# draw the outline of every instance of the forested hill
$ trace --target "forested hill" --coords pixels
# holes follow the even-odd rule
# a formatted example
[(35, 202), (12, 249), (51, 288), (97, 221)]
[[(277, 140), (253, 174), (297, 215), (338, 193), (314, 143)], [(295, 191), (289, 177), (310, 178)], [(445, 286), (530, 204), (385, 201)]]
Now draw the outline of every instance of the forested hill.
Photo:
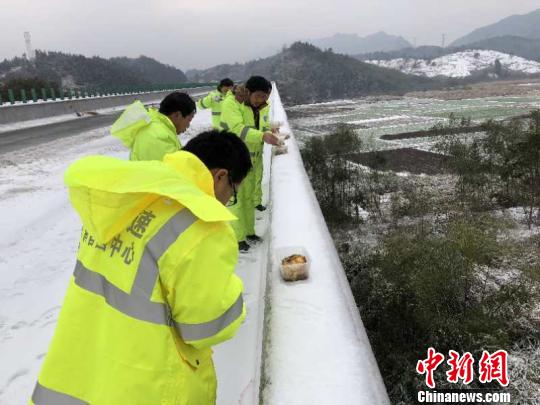
[(242, 81), (255, 74), (262, 75), (277, 82), (283, 100), (290, 104), (298, 104), (383, 94), (400, 94), (414, 89), (418, 90), (430, 88), (437, 83), (429, 79), (411, 76), (396, 71), (367, 64), (348, 56), (334, 53), (330, 50), (323, 51), (315, 46), (306, 43), (298, 42), (274, 56), (249, 62), (244, 64), (221, 65), (202, 71), (188, 71), (187, 74), (190, 81), (210, 82), (219, 80), (224, 77), (229, 77), (237, 81)]
[(534, 11), (523, 15), (513, 15), (493, 24), (479, 28), (467, 35), (454, 41), (451, 45), (454, 46), (459, 46), (466, 45), (483, 40), (503, 36), (517, 36), (530, 39), (540, 39), (540, 8)]
[(180, 70), (172, 66), (166, 65), (146, 56), (135, 58), (120, 57), (108, 59), (96, 56), (92, 57), (49, 51), (36, 51), (35, 61), (31, 63), (22, 57), (18, 57), (0, 62), (0, 82), (8, 88), (10, 82), (23, 80), (41, 82), (53, 87), (109, 87), (180, 83), (188, 81), (185, 74)]

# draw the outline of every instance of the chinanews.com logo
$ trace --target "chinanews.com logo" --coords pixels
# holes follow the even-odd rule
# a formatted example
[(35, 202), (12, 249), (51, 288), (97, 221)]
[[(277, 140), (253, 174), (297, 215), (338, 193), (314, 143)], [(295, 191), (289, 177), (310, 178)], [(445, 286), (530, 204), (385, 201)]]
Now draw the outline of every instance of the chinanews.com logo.
[[(441, 392), (435, 391), (436, 386), (434, 378), (434, 373), (445, 360), (445, 356), (430, 347), (425, 360), (418, 361), (416, 371), (421, 375), (425, 375), (426, 384), (431, 390), (418, 392), (418, 402), (425, 403), (511, 403), (511, 394), (503, 392), (477, 392), (477, 390), (445, 390)], [(497, 382), (502, 387), (507, 387), (509, 383), (508, 372), (508, 353), (502, 349), (492, 353), (484, 351), (478, 363), (478, 381), (483, 384)], [(448, 383), (469, 385), (475, 378), (474, 366), (475, 360), (471, 353), (467, 352), (462, 355), (450, 349), (447, 360), (448, 368), (446, 374)]]

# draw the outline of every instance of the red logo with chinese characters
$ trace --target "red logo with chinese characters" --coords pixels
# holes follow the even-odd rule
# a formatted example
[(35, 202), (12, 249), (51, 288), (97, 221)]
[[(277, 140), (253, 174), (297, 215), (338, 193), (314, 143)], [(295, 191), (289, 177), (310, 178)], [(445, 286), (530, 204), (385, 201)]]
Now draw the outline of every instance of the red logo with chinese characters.
[(437, 353), (434, 348), (428, 348), (428, 358), (423, 361), (418, 361), (417, 365), (416, 370), (419, 374), (426, 374), (426, 382), (429, 388), (435, 388), (435, 384), (433, 376), (433, 373), (437, 368), (444, 360), (444, 355)]
[[(484, 350), (478, 365), (479, 381), (484, 384), (494, 381), (498, 381), (500, 385), (505, 387), (509, 384), (508, 373), (508, 353), (502, 349), (492, 354)], [(461, 379), (465, 385), (470, 384), (474, 378), (474, 371), (473, 366), (475, 361), (471, 353), (467, 352), (461, 357), (457, 352), (450, 350), (447, 362), (450, 368), (446, 373), (448, 382), (453, 383), (458, 383)], [(416, 368), (417, 372), (422, 375), (426, 374), (426, 383), (429, 388), (435, 389), (434, 372), (444, 361), (445, 356), (434, 349), (435, 348), (429, 347), (427, 359), (418, 361)]]
[(449, 355), (450, 357), (447, 362), (450, 366), (450, 370), (446, 373), (448, 382), (453, 383), (458, 383), (460, 379), (464, 381), (462, 382), (467, 385), (473, 381), (473, 367), (474, 359), (471, 353), (466, 352), (461, 358), (458, 353), (450, 349)]
[(491, 355), (486, 351), (483, 352), (479, 365), (479, 379), (481, 383), (488, 383), (494, 380), (498, 380), (499, 384), (506, 387), (509, 383), (507, 371), (507, 352), (503, 350), (499, 350)]

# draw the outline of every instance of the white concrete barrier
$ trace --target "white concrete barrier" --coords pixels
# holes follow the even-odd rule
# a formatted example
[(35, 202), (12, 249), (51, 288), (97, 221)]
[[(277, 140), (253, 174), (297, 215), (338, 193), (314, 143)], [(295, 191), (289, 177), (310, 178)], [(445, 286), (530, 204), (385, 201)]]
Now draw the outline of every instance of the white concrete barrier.
[[(296, 141), (293, 137), (287, 141), (288, 154), (273, 157), (271, 172), (271, 242), (267, 286), (267, 300), (263, 359), (264, 365), (261, 386), (262, 403), (269, 405), (304, 405), (326, 404), (347, 405), (351, 404), (364, 405), (390, 404), (388, 396), (343, 268), (303, 165)], [(282, 258), (278, 251), (293, 246), (305, 249), (311, 262), (309, 280), (293, 282), (284, 282), (280, 276), (279, 265)], [(272, 120), (281, 121), (284, 129), (290, 132), (286, 114), (280, 100), (277, 89), (274, 85), (272, 100)]]

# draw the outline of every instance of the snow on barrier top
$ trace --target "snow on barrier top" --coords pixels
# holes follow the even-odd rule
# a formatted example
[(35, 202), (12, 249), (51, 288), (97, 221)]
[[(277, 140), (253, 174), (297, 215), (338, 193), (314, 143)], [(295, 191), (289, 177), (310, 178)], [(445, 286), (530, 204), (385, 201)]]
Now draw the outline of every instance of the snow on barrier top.
[[(267, 311), (263, 377), (261, 383), (261, 393), (264, 404), (350, 404), (369, 405), (390, 404), (379, 370), (342, 266), (302, 162), (297, 144), (292, 137), (288, 142), (288, 154), (275, 156), (272, 162), (271, 183), (271, 202), (272, 206), (270, 259), (267, 286)], [(309, 280), (287, 283), (281, 279), (279, 268), (281, 257), (276, 257), (276, 252), (290, 246), (302, 246), (307, 252), (311, 260)], [(275, 84), (272, 94), (272, 120), (281, 122), (284, 129), (291, 131)]]

